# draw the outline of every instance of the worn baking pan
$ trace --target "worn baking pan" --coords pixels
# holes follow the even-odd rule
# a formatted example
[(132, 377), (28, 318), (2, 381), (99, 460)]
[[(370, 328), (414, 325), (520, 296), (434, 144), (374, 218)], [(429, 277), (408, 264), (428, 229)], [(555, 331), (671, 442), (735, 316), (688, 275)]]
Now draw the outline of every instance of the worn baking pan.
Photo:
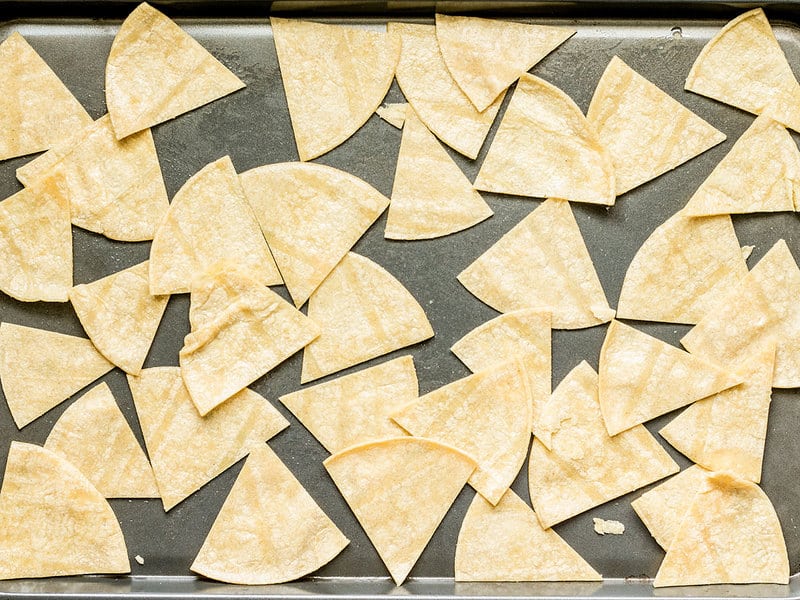
[[(432, 598), (477, 596), (600, 597), (800, 597), (800, 575), (794, 575), (789, 586), (722, 586), (653, 590), (648, 578), (654, 576), (663, 554), (629, 506), (641, 490), (569, 520), (555, 529), (607, 578), (602, 584), (455, 584), (452, 579), (455, 542), (462, 519), (474, 492), (465, 487), (403, 587), (395, 589), (376, 553), (320, 464), (327, 453), (277, 400), (278, 396), (299, 388), (300, 353), (251, 386), (276, 406), (293, 424), (269, 443), (352, 542), (343, 553), (311, 577), (285, 586), (237, 587), (194, 578), (188, 569), (240, 469), (239, 463), (165, 515), (159, 500), (112, 500), (131, 554), (145, 558), (127, 577), (84, 577), (0, 582), (0, 596), (85, 598), (90, 596), (194, 598), (201, 595), (280, 598), (298, 595), (334, 597), (422, 596)], [(532, 71), (565, 90), (585, 110), (604, 67), (615, 54), (725, 133), (729, 140), (677, 169), (621, 197), (612, 209), (576, 204), (572, 206), (612, 307), (616, 305), (625, 271), (637, 249), (654, 228), (679, 209), (753, 119), (751, 115), (683, 91), (683, 80), (700, 49), (723, 23), (752, 5), (735, 3), (482, 3), (439, 4), (439, 10), (485, 14), (574, 27), (579, 32)], [(247, 88), (153, 130), (169, 197), (202, 166), (228, 153), (239, 171), (265, 164), (297, 159), (269, 24), (269, 3), (193, 2), (155, 2), (246, 82)], [(454, 341), (495, 314), (458, 284), (454, 276), (534, 208), (538, 201), (484, 194), (496, 215), (471, 229), (446, 238), (415, 242), (384, 241), (385, 214), (355, 247), (385, 267), (410, 289), (426, 310), (437, 336), (433, 339), (393, 355), (414, 354), (422, 394), (469, 373), (448, 350)], [(136, 5), (129, 2), (25, 2), (0, 2), (0, 40), (16, 29), (27, 38), (95, 118), (105, 113), (103, 76), (106, 57), (121, 19)], [(800, 395), (795, 391), (774, 391), (764, 466), (763, 487), (774, 503), (783, 526), (793, 574), (800, 571), (800, 452)], [(383, 193), (390, 194), (401, 133), (374, 115), (351, 140), (317, 160), (360, 176)], [(275, 2), (270, 10), (318, 19), (380, 27), (390, 18), (431, 22), (436, 5), (430, 2), (312, 2)], [(149, 243), (124, 244), (78, 229), (74, 229), (75, 283), (86, 283), (148, 258)], [(800, 258), (800, 231), (795, 214), (734, 217), (741, 245), (754, 245), (751, 266), (782, 236)], [(0, 320), (84, 335), (70, 304), (23, 304), (0, 294)], [(584, 358), (596, 368), (605, 326), (553, 334), (553, 385)], [(173, 295), (145, 366), (175, 365), (188, 325), (188, 296)], [(19, 432), (4, 403), (0, 401), (0, 467), (4, 466), (10, 440), (42, 443), (69, 400)], [(770, 6), (767, 12), (791, 64), (800, 64), (800, 4), (789, 2)], [(141, 442), (137, 419), (123, 373), (116, 369), (105, 377)], [(20, 189), (13, 172), (29, 158), (0, 162), (0, 198)], [(592, 531), (592, 517), (614, 518), (626, 524), (625, 535), (600, 537)], [(676, 345), (687, 327), (644, 323), (641, 328)], [(474, 162), (450, 152), (467, 175), (474, 178), (487, 147)], [(513, 488), (527, 500), (525, 467)], [(672, 413), (647, 425), (653, 433), (673, 417)], [(401, 93), (394, 84), (386, 100), (401, 101)], [(683, 466), (689, 462), (668, 447), (668, 451)]]

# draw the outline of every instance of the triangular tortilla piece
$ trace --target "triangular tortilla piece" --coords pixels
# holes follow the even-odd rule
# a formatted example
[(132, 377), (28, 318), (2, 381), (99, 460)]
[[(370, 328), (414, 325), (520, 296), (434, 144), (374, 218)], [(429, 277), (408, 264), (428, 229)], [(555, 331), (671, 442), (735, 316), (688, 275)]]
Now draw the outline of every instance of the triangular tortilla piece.
[[(404, 124), (385, 232), (385, 238), (406, 240), (435, 238), (464, 230), (492, 216), (493, 212), (460, 169), (410, 107)], [(422, 173), (436, 174), (435, 177), (423, 177)]]
[(0, 382), (12, 416), (18, 428), (24, 427), (112, 369), (114, 365), (108, 361), (98, 352), (89, 339), (3, 322), (0, 326)]
[(617, 311), (617, 318), (694, 324), (704, 317), (709, 309), (738, 284), (748, 271), (731, 219), (726, 215), (703, 218), (689, 217), (685, 211), (680, 211), (654, 230), (637, 252), (627, 270), (620, 295)]
[(388, 103), (377, 108), (375, 112), (377, 113), (379, 117), (393, 126), (398, 129), (402, 129), (405, 121), (408, 103)]
[(226, 156), (206, 166), (188, 180), (175, 195), (165, 218), (156, 232), (150, 251), (150, 291), (155, 295), (189, 292), (193, 280), (219, 260), (227, 259), (248, 270), (254, 278), (266, 285), (279, 285), (282, 280), (255, 216), (247, 201), (230, 158)]
[(585, 361), (572, 370), (556, 388), (544, 410), (542, 420), (549, 433), (550, 451), (538, 438), (534, 438), (529, 461), (529, 492), (534, 509), (543, 527), (548, 528), (585, 511), (677, 472), (678, 466), (644, 426), (639, 425), (613, 437), (609, 436), (603, 423), (597, 392), (598, 375)]
[(728, 473), (716, 473), (708, 476), (703, 487), (699, 490), (675, 535), (653, 583), (656, 588), (674, 586), (743, 583), (765, 583), (788, 584), (790, 575), (787, 551), (779, 520), (767, 495), (754, 483), (739, 479)]
[(476, 466), (472, 459), (458, 450), (431, 440), (405, 437), (390, 439), (353, 446), (326, 459), (323, 464), (368, 536), (398, 586), (402, 584)]
[(181, 115), (245, 87), (244, 83), (174, 22), (147, 3), (141, 3), (123, 22), (113, 41), (106, 66), (105, 82), (106, 100), (116, 137), (120, 139)]
[(501, 104), (504, 94), (502, 94), (483, 112), (478, 111), (452, 78), (443, 59), (436, 36), (435, 26), (409, 23), (388, 23), (389, 33), (399, 35), (403, 43), (396, 74), (397, 81), (405, 97), (421, 120), (436, 137), (455, 150), (473, 160), (477, 157)]
[(69, 292), (69, 298), (82, 325), (95, 347), (110, 361), (128, 373), (136, 375), (140, 372), (153, 341), (168, 301), (169, 296), (151, 296), (149, 290), (149, 265), (147, 261), (90, 283), (76, 286)]
[(265, 443), (254, 446), (191, 566), (192, 571), (209, 578), (234, 584), (259, 585), (287, 582), (305, 576), (329, 562), (345, 548), (349, 541), (328, 517), (275, 453)]
[(143, 370), (138, 377), (128, 375), (128, 381), (146, 445), (165, 510), (169, 510), (248, 454), (252, 448), (265, 442), (290, 424), (266, 399), (247, 388), (204, 417), (200, 417), (184, 385), (178, 367), (161, 367)]
[(158, 489), (150, 463), (118, 406), (111, 391), (106, 383), (101, 383), (89, 391), (67, 408), (52, 428), (44, 447), (63, 456), (83, 473), (105, 498), (159, 498)]
[(348, 173), (325, 165), (306, 163), (281, 163), (256, 168), (243, 173), (240, 178), (247, 199), (255, 214), (292, 298), (298, 308), (302, 305), (389, 204), (389, 199), (362, 180)]
[(326, 153), (352, 136), (372, 115), (388, 92), (400, 57), (400, 38), (386, 32), (345, 26), (271, 17), (270, 21), (292, 125), (300, 160), (307, 161)]
[(418, 397), (418, 383), (412, 356), (404, 356), (379, 365), (280, 397), (281, 401), (330, 453), (334, 453), (353, 445), (371, 440), (405, 435), (405, 431), (390, 419), (390, 414)]
[(616, 195), (620, 195), (675, 168), (725, 140), (726, 136), (631, 68), (618, 57), (614, 55), (599, 81), (587, 112), (587, 120), (596, 128), (601, 142), (608, 150), (613, 161), (616, 177)]
[(611, 155), (602, 143), (595, 129), (587, 120), (575, 102), (560, 89), (533, 75), (525, 74), (520, 79), (474, 183), (475, 190), (539, 198), (553, 197), (571, 201), (613, 206), (615, 202), (615, 175)]
[(92, 122), (91, 117), (53, 71), (18, 32), (13, 32), (0, 46), (0, 70), (3, 74), (4, 93), (0, 97), (0, 161), (46, 150)]
[(538, 207), (459, 274), (457, 278), (476, 297), (498, 311), (505, 312), (529, 308), (551, 312), (553, 329), (576, 329), (594, 326), (611, 320), (615, 314), (608, 303), (579, 228), (569, 205), (565, 200), (549, 199)]
[(387, 271), (366, 257), (350, 252), (342, 260), (309, 299), (308, 317), (320, 326), (322, 333), (305, 348), (300, 383), (305, 383), (399, 349), (432, 338), (434, 333), (423, 309), (407, 289)]
[(598, 573), (552, 529), (543, 529), (532, 509), (512, 491), (508, 490), (497, 505), (493, 506), (477, 493), (464, 518), (458, 537), (455, 558), (455, 581), (600, 581), (603, 577)]

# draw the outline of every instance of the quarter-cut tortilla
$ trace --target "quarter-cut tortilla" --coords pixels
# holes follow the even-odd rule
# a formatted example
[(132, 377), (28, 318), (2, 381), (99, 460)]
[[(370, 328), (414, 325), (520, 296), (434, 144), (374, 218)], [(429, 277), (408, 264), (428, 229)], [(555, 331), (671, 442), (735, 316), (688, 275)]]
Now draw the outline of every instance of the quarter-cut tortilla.
[(599, 81), (587, 113), (587, 120), (596, 128), (601, 142), (610, 152), (616, 175), (616, 195), (620, 195), (675, 168), (725, 140), (726, 136), (627, 65), (616, 55), (610, 62)]
[(114, 365), (105, 359), (95, 348), (89, 339), (3, 322), (0, 326), (0, 382), (12, 416), (18, 428), (24, 427), (112, 369)]
[(179, 367), (160, 367), (143, 370), (139, 377), (127, 376), (134, 403), (165, 511), (169, 510), (249, 453), (252, 448), (265, 442), (290, 424), (266, 399), (246, 388), (204, 417), (200, 417), (183, 383)]
[(240, 178), (247, 199), (269, 244), (292, 299), (299, 309), (389, 204), (389, 199), (362, 180), (348, 173), (324, 165), (307, 163), (281, 163), (256, 168), (243, 173)]
[(308, 317), (320, 326), (322, 333), (305, 348), (300, 383), (305, 383), (432, 337), (434, 332), (421, 306), (406, 288), (387, 271), (366, 257), (350, 252), (342, 260), (309, 299)]
[(653, 231), (637, 252), (626, 273), (617, 308), (617, 318), (694, 324), (698, 322), (718, 300), (739, 284), (748, 271), (731, 219), (726, 215), (703, 218), (689, 217), (685, 210), (677, 213)]
[(534, 512), (512, 490), (508, 490), (497, 505), (493, 506), (477, 493), (464, 518), (457, 541), (455, 559), (455, 581), (599, 581), (603, 578), (572, 548), (553, 529), (543, 529)]
[(552, 313), (551, 325), (555, 329), (576, 329), (594, 326), (611, 320), (615, 313), (610, 307), (569, 204), (562, 200), (550, 199), (542, 204), (506, 234), (458, 275), (458, 279), (471, 293), (496, 310), (506, 312), (529, 308)]
[(116, 136), (120, 139), (176, 117), (245, 87), (244, 83), (174, 22), (147, 3), (141, 3), (123, 22), (113, 41), (106, 66), (105, 80), (106, 102)]
[(379, 365), (280, 397), (281, 401), (330, 453), (334, 453), (356, 444), (372, 440), (405, 435), (405, 431), (390, 419), (390, 414), (418, 397), (418, 384), (413, 359), (410, 355), (385, 362)]
[(611, 155), (601, 141), (595, 128), (586, 119), (577, 105), (560, 89), (534, 75), (524, 74), (520, 79), (474, 183), (474, 187), (479, 190), (521, 196), (543, 198), (553, 197), (571, 201), (605, 205), (613, 205), (615, 201), (615, 174)]
[(400, 55), (400, 41), (398, 36), (375, 30), (272, 17), (270, 21), (292, 125), (300, 160), (307, 161), (326, 153), (346, 140), (364, 124), (380, 104), (390, 87)]
[(529, 461), (529, 492), (534, 509), (543, 527), (548, 528), (585, 511), (677, 472), (679, 468), (653, 436), (640, 424), (613, 437), (609, 436), (603, 423), (597, 392), (598, 375), (585, 361), (572, 370), (556, 388), (542, 415), (542, 427), (548, 430), (550, 451), (538, 438), (534, 438)]
[(393, 126), (398, 129), (402, 129), (404, 125), (408, 104), (409, 103), (388, 103), (377, 108), (375, 112), (379, 115), (379, 117)]
[(329, 457), (323, 464), (368, 536), (398, 586), (402, 584), (477, 464), (470, 457), (455, 449), (431, 440), (403, 437), (367, 443), (351, 447)]
[(159, 493), (152, 467), (117, 404), (111, 391), (106, 383), (100, 383), (67, 408), (55, 424), (46, 441), (44, 447), (63, 456), (86, 476), (105, 498), (159, 498)]
[(46, 150), (62, 140), (72, 136), (75, 131), (91, 123), (91, 117), (53, 71), (18, 32), (13, 32), (0, 46), (0, 70), (3, 74), (3, 93), (0, 97), (0, 161)]
[(30, 444), (12, 441), (10, 447), (0, 495), (0, 548), (0, 579), (34, 578), (99, 573), (129, 573), (130, 569), (125, 541), (117, 519), (108, 503), (87, 478), (65, 459), (52, 451)]
[(471, 159), (476, 158), (498, 111), (504, 94), (500, 95), (485, 111), (479, 112), (453, 79), (447, 68), (437, 41), (435, 26), (409, 23), (388, 23), (388, 31), (401, 37), (402, 49), (396, 73), (397, 81), (405, 97), (421, 120), (442, 142)]
[(330, 561), (346, 547), (349, 541), (328, 517), (275, 453), (265, 443), (253, 447), (225, 502), (219, 512), (198, 554), (191, 565), (192, 571), (209, 578), (236, 584), (256, 585), (280, 583), (296, 579), (311, 573)]
[(192, 281), (219, 260), (226, 259), (236, 263), (265, 285), (281, 284), (282, 280), (255, 216), (247, 201), (230, 158), (226, 156), (206, 166), (188, 180), (176, 194), (162, 223), (157, 230), (150, 250), (150, 292), (155, 295), (190, 292)]

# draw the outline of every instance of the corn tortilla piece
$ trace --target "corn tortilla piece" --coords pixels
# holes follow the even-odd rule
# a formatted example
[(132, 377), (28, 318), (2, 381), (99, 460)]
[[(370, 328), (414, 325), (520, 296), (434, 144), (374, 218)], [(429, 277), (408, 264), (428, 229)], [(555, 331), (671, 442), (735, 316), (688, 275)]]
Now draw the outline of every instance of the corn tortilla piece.
[(183, 383), (179, 369), (175, 367), (143, 369), (139, 377), (127, 376), (134, 403), (165, 511), (169, 510), (248, 454), (252, 448), (265, 442), (290, 424), (266, 399), (246, 388), (205, 417), (200, 417)]
[(322, 463), (358, 520), (398, 586), (402, 584), (476, 466), (474, 460), (456, 449), (434, 441), (420, 438), (400, 437), (357, 445), (334, 454)]
[(150, 5), (143, 2), (134, 9), (122, 24), (113, 41), (106, 66), (105, 80), (106, 102), (117, 139), (121, 139), (195, 109), (245, 87), (243, 82), (175, 23)]
[(479, 299), (502, 313), (529, 308), (551, 313), (551, 325), (553, 329), (576, 329), (594, 326), (611, 320), (615, 313), (610, 307), (569, 204), (564, 200), (550, 199), (539, 206), (457, 276), (460, 283)]
[(43, 447), (61, 455), (82, 472), (105, 498), (159, 498), (159, 493), (152, 467), (119, 408), (109, 387), (103, 382), (94, 387), (66, 409), (53, 427)]
[(600, 518), (593, 518), (593, 530), (600, 535), (622, 535), (625, 531), (625, 525), (617, 520), (607, 520)]
[(402, 102), (404, 103), (389, 103), (378, 107), (375, 112), (377, 113), (379, 117), (393, 126), (398, 129), (402, 129), (404, 125), (408, 103)]
[(397, 81), (405, 97), (420, 119), (436, 137), (455, 150), (473, 160), (477, 157), (502, 102), (503, 93), (484, 111), (479, 112), (453, 79), (448, 70), (438, 44), (434, 25), (403, 23), (388, 23), (389, 33), (398, 35), (402, 41), (402, 49), (396, 72)]
[(387, 271), (366, 257), (350, 252), (342, 260), (309, 299), (308, 317), (320, 326), (322, 333), (305, 348), (300, 383), (306, 383), (388, 353), (433, 337), (434, 332), (421, 306), (406, 288)]
[(603, 423), (598, 397), (598, 374), (584, 361), (574, 368), (555, 389), (542, 415), (542, 428), (548, 428), (550, 451), (538, 438), (534, 438), (529, 461), (529, 492), (534, 509), (543, 527), (548, 528), (576, 515), (677, 472), (678, 466), (643, 425), (636, 426), (613, 437), (609, 436)]
[(553, 529), (543, 529), (533, 510), (511, 490), (508, 490), (496, 506), (490, 504), (480, 495), (476, 494), (467, 512), (458, 535), (455, 558), (455, 581), (601, 581), (602, 577), (571, 547)]
[(788, 584), (790, 572), (787, 551), (779, 520), (767, 495), (754, 483), (740, 479), (729, 473), (722, 472), (709, 475), (694, 498), (688, 511), (678, 528), (654, 581), (655, 587), (740, 583), (765, 583)]

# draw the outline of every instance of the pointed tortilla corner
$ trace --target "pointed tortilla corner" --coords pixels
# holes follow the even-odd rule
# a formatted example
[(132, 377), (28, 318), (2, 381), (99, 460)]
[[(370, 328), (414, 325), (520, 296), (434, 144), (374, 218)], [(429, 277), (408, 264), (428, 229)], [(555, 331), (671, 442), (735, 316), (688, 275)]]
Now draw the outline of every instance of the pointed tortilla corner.
[(375, 111), (379, 117), (393, 126), (398, 129), (403, 129), (404, 124), (408, 107), (408, 103), (402, 102), (400, 103), (389, 103), (378, 107)]

